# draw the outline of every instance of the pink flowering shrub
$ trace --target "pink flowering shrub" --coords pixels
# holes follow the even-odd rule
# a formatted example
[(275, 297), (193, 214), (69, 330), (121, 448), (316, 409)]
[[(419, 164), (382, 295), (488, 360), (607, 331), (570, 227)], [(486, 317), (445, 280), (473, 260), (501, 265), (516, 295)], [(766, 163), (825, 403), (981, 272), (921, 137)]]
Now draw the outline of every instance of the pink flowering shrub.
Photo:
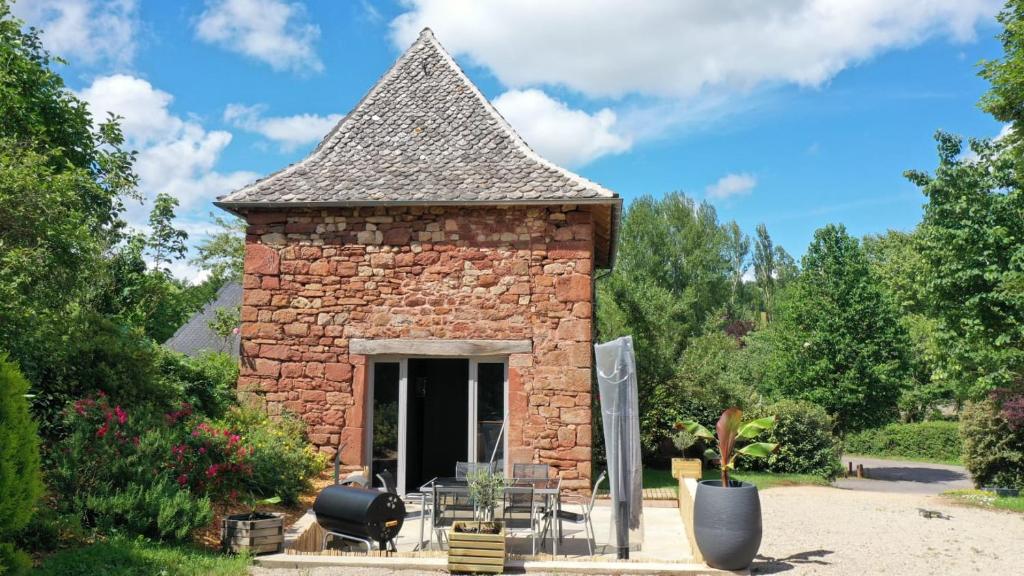
[[(125, 530), (159, 538), (177, 538), (210, 520), (210, 499), (228, 496), (244, 483), (252, 468), (249, 462), (253, 451), (240, 435), (227, 428), (214, 426), (193, 414), (190, 407), (183, 405), (167, 413), (158, 414), (130, 411), (102, 394), (75, 401), (66, 414), (68, 436), (52, 454), (51, 478), (54, 492), (63, 496), (59, 504), (65, 512), (78, 514), (86, 526)], [(169, 524), (167, 518), (192, 519)]]
[(194, 491), (218, 496), (229, 495), (238, 491), (252, 471), (251, 459), (254, 448), (244, 443), (241, 436), (227, 428), (217, 428), (204, 421), (184, 420), (175, 427), (180, 432), (175, 436), (179, 441), (172, 446), (167, 466), (171, 475), (179, 486), (187, 486)]

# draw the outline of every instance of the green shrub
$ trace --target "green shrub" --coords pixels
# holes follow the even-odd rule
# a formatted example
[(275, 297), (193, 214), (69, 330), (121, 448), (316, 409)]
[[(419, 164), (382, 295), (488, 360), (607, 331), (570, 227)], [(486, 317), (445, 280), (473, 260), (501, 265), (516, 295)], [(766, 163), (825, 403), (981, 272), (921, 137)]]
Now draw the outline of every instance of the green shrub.
[(263, 411), (246, 407), (239, 407), (230, 410), (224, 421), (225, 425), (239, 432), (247, 445), (254, 448), (250, 459), (252, 473), (242, 480), (243, 487), (257, 496), (270, 497), (279, 496), (286, 505), (294, 504), (302, 492), (310, 487), (310, 480), (322, 471), (326, 464), (326, 456), (315, 451), (305, 438), (305, 425), (297, 418), (288, 414), (272, 418)]
[(210, 521), (210, 498), (226, 495), (244, 482), (242, 478), (250, 473), (251, 446), (243, 445), (241, 436), (230, 430), (217, 428), (195, 417), (187, 407), (165, 414), (130, 413), (104, 396), (76, 401), (66, 418), (69, 434), (55, 453), (49, 478), (55, 494), (59, 494), (58, 512), (75, 516), (83, 525), (107, 531), (116, 530), (155, 538), (179, 540)]
[(756, 410), (758, 416), (775, 416), (776, 420), (764, 441), (779, 444), (778, 450), (765, 460), (747, 459), (743, 464), (744, 468), (761, 469), (777, 473), (813, 475), (831, 480), (841, 472), (839, 441), (833, 434), (834, 421), (821, 407), (809, 402), (796, 400), (783, 400), (766, 407)]
[(35, 425), (31, 419), (27, 398), (28, 384), (16, 366), (7, 360), (6, 354), (0, 354), (0, 574), (6, 570), (13, 573), (23, 564), (24, 557), (7, 542), (29, 522), (41, 492), (39, 444)]
[(893, 423), (880, 428), (870, 429), (848, 435), (844, 440), (844, 452), (857, 454), (934, 460), (948, 462), (960, 460), (961, 444), (957, 423), (948, 421), (927, 421), (916, 423)]
[(1004, 487), (1014, 487), (1024, 489), (1024, 427), (1016, 427), (1011, 426), (996, 399), (990, 398), (976, 403), (968, 403), (961, 415), (960, 431), (963, 441), (963, 461), (978, 487), (993, 485)]
[(194, 530), (210, 523), (213, 517), (210, 499), (204, 496), (196, 497), (186, 488), (181, 488), (165, 476), (161, 476), (154, 482), (146, 484), (132, 483), (112, 494), (88, 496), (87, 506), (95, 518), (100, 528), (107, 531), (118, 529), (161, 540), (186, 540)]
[(6, 543), (0, 543), (0, 576), (19, 576), (23, 574), (27, 574), (31, 568), (31, 559), (27, 554), (15, 548), (12, 544)]
[(175, 389), (178, 393), (180, 400), (188, 404), (201, 414), (213, 418), (221, 418), (230, 407), (236, 404), (235, 388), (239, 372), (238, 361), (227, 354), (214, 352), (206, 352), (194, 358), (160, 347), (156, 357), (156, 370), (159, 378), (165, 387)]
[(129, 538), (122, 536), (115, 536), (90, 545), (61, 551), (47, 558), (36, 572), (40, 576), (93, 576), (97, 574), (109, 576), (245, 576), (249, 574), (250, 557), (246, 555), (227, 555), (202, 549), (186, 544), (175, 545), (152, 542), (143, 538)]

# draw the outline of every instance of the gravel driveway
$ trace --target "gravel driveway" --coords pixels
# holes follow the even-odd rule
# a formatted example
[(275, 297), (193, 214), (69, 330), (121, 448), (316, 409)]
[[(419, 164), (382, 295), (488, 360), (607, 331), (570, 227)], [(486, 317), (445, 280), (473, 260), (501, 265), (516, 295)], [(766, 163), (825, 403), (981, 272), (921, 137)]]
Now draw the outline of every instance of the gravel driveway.
[[(752, 569), (753, 574), (818, 574), (841, 575), (884, 574), (904, 575), (1019, 574), (1024, 558), (1024, 515), (956, 506), (938, 496), (848, 490), (823, 487), (793, 487), (762, 490), (764, 534), (759, 557)], [(918, 509), (938, 511), (947, 518), (924, 518)]]

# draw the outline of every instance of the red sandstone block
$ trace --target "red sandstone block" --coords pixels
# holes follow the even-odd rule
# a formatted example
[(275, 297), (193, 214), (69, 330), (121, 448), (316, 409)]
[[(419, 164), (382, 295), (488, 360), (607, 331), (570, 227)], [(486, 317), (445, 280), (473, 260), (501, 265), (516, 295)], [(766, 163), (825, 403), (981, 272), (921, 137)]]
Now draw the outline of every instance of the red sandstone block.
[(281, 360), (285, 360), (290, 357), (290, 353), (288, 347), (283, 345), (273, 345), (265, 344), (260, 347), (260, 357)]
[(562, 408), (561, 410), (560, 417), (563, 424), (589, 424), (591, 421), (591, 412), (589, 407), (575, 407), (571, 408)]
[(572, 311), (572, 315), (577, 318), (586, 319), (590, 319), (592, 314), (592, 304), (588, 301), (579, 301), (574, 304)]
[(572, 407), (576, 405), (575, 398), (570, 396), (559, 395), (550, 398), (550, 405), (556, 407), (563, 408)]
[(588, 342), (591, 340), (591, 326), (589, 320), (575, 319), (564, 319), (559, 322), (557, 333), (557, 339), (565, 341)]
[(321, 259), (311, 263), (308, 269), (308, 274), (315, 276), (327, 276), (330, 272), (330, 261)]
[(436, 251), (425, 251), (418, 254), (414, 257), (414, 263), (423, 266), (428, 266), (436, 264), (440, 259), (440, 255)]
[(576, 446), (591, 446), (592, 438), (591, 436), (592, 432), (592, 426), (588, 424), (577, 426), (576, 433)]
[(246, 216), (247, 223), (251, 225), (264, 224), (285, 223), (287, 220), (287, 214), (283, 212), (249, 212)]
[(279, 273), (280, 259), (278, 252), (274, 249), (268, 246), (262, 244), (248, 243), (246, 247), (244, 261), (244, 269), (247, 274), (260, 274), (275, 275)]
[(284, 334), (291, 336), (304, 336), (308, 334), (309, 328), (309, 324), (299, 323), (293, 323), (284, 325)]
[(304, 371), (304, 364), (295, 362), (289, 362), (287, 363), (283, 363), (281, 367), (281, 376), (283, 377), (292, 378), (297, 377), (302, 375)]
[(259, 306), (262, 305), (267, 305), (271, 303), (271, 294), (269, 291), (253, 289), (248, 289), (243, 291), (243, 303), (247, 305)]
[(298, 249), (298, 258), (305, 260), (313, 260), (321, 258), (323, 253), (321, 248), (316, 246), (300, 246)]
[(306, 376), (317, 379), (321, 378), (324, 374), (325, 370), (325, 366), (323, 363), (315, 362), (311, 362), (306, 364), (305, 371)]
[(592, 222), (592, 214), (588, 211), (575, 210), (577, 211), (566, 212), (567, 222), (571, 224), (586, 224)]
[(593, 243), (588, 241), (578, 240), (571, 240), (573, 241), (553, 242), (548, 245), (548, 259), (557, 260), (561, 259), (570, 260), (585, 258), (590, 258)]
[(280, 362), (275, 361), (262, 358), (257, 358), (254, 363), (255, 365), (255, 373), (264, 376), (268, 376), (275, 377), (279, 375), (280, 369)]
[(352, 366), (347, 363), (328, 363), (325, 368), (325, 375), (328, 380), (339, 381), (349, 381), (352, 376)]
[(276, 289), (280, 287), (280, 280), (278, 276), (266, 276), (262, 278), (261, 285), (261, 289), (267, 290)]
[(564, 302), (589, 302), (591, 298), (591, 281), (590, 276), (579, 274), (574, 274), (569, 276), (562, 276), (557, 278), (555, 282), (556, 288), (556, 295), (558, 299)]
[(351, 277), (356, 275), (358, 271), (358, 265), (354, 262), (343, 261), (333, 263), (334, 268), (332, 272), (336, 275), (342, 277)]
[(319, 390), (305, 390), (301, 392), (300, 398), (304, 401), (307, 402), (323, 403), (326, 399), (326, 392)]
[(410, 229), (403, 227), (387, 229), (383, 235), (383, 243), (389, 245), (403, 245), (408, 244), (411, 238), (411, 233)]

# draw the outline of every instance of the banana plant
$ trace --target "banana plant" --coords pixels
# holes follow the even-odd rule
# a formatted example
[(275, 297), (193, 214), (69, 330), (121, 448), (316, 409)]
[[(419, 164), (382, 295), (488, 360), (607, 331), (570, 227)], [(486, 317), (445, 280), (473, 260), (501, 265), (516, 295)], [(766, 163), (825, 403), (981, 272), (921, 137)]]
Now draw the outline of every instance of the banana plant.
[[(719, 451), (717, 455), (720, 461), (722, 487), (730, 487), (729, 474), (735, 467), (736, 456), (741, 455), (759, 458), (767, 457), (778, 449), (778, 443), (754, 442), (736, 448), (737, 440), (752, 440), (775, 423), (775, 416), (763, 417), (742, 424), (742, 412), (739, 408), (733, 407), (724, 411), (718, 421), (716, 428)], [(676, 427), (684, 430), (697, 437), (712, 441), (717, 438), (705, 427), (693, 420), (685, 420), (678, 423)]]

